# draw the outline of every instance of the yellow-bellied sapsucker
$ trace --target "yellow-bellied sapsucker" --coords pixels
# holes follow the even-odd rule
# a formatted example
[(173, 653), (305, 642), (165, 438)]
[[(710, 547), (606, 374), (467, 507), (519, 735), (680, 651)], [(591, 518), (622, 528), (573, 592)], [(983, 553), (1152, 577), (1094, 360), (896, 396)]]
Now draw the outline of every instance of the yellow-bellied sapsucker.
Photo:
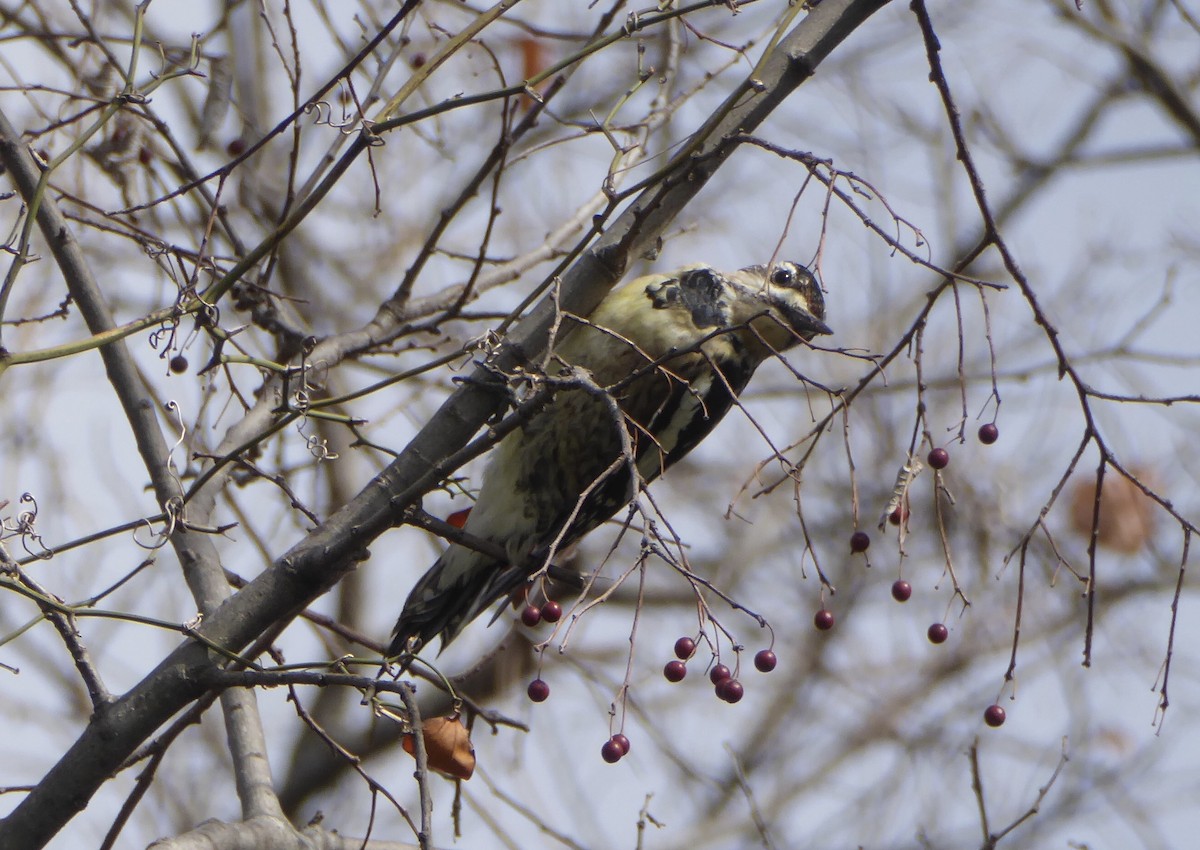
[[(415, 652), (438, 634), (446, 645), (485, 608), (518, 588), (549, 561), (631, 501), (639, 484), (652, 480), (695, 447), (727, 413), (757, 367), (772, 354), (831, 331), (825, 323), (825, 303), (819, 284), (806, 267), (790, 261), (723, 273), (703, 264), (637, 278), (611, 291), (586, 323), (568, 318), (580, 325), (555, 349), (556, 362), (590, 371), (589, 386), (564, 381), (547, 405), (497, 444), (463, 531), (501, 547), (508, 557), (502, 560), (453, 543), (412, 589), (397, 623), (388, 653), (391, 658)], [(643, 482), (634, 482), (632, 465)]]

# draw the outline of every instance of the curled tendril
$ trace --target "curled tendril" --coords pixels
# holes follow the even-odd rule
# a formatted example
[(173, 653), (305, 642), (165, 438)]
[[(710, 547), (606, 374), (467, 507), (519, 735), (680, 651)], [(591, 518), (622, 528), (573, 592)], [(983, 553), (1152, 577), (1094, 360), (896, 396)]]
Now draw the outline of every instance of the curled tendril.
[(317, 114), (313, 122), (318, 125), (331, 123), (332, 108), (328, 102), (320, 100), (306, 104), (301, 108), (306, 115)]
[[(24, 492), (20, 499), (21, 503), (32, 505), (30, 509), (19, 512), (16, 517), (16, 526), (11, 531), (20, 535), (22, 546), (26, 553), (41, 560), (50, 560), (54, 554), (53, 550), (46, 546), (40, 534), (36, 532), (35, 527), (38, 511), (36, 499), (30, 492)], [(34, 547), (40, 547), (40, 551), (35, 551)]]
[(179, 437), (172, 447), (172, 452), (180, 446), (186, 437), (186, 427), (183, 422), (180, 408), (177, 402), (172, 399), (167, 401), (165, 405), (165, 409), (176, 414), (176, 420), (178, 425)]
[(303, 418), (298, 426), (298, 433), (305, 438), (306, 448), (312, 457), (318, 461), (335, 460), (339, 458), (339, 454), (329, 449), (327, 440), (316, 435), (312, 435), (304, 433), (304, 424), (307, 420)]
[(314, 369), (306, 360), (315, 346), (316, 338), (308, 338), (302, 351), (301, 363), (296, 372), (299, 378), (299, 385), (289, 396), (289, 402), (293, 409), (301, 414), (296, 426), (297, 432), (305, 439), (306, 447), (312, 457), (318, 461), (335, 460), (339, 455), (329, 449), (326, 440), (315, 435), (307, 434), (305, 430), (308, 421), (307, 412), (311, 405), (312, 398), (309, 381), (310, 373)]
[[(135, 527), (132, 534), (134, 542), (142, 548), (152, 551), (162, 548), (180, 525), (185, 522), (184, 515), (186, 504), (180, 496), (171, 497), (163, 506), (164, 527), (161, 531), (155, 534), (151, 520), (143, 518), (139, 525)], [(138, 531), (143, 528), (147, 529), (154, 535), (150, 541), (146, 542), (138, 538)]]
[(150, 332), (148, 337), (151, 348), (157, 351), (161, 348), (163, 357), (167, 356), (174, 347), (174, 342), (178, 329), (178, 321), (172, 320), (164, 323)]
[(167, 523), (162, 534), (167, 537), (174, 533), (178, 524), (182, 522), (184, 518), (185, 504), (181, 497), (175, 496), (168, 500), (164, 506), (164, 513), (167, 519)]
[(185, 442), (187, 435), (187, 429), (183, 419), (181, 410), (177, 402), (172, 399), (167, 402), (165, 406), (166, 410), (175, 414), (177, 429), (179, 435), (169, 452), (167, 458), (167, 468), (179, 490), (183, 490), (182, 484), (177, 476), (174, 459), (175, 453)]
[[(299, 378), (299, 387), (289, 396), (289, 402), (295, 410), (303, 414), (307, 412), (311, 404), (310, 376), (316, 373), (316, 367), (309, 363), (307, 358), (316, 347), (317, 339), (311, 336), (305, 339), (301, 351), (301, 361), (299, 366), (294, 372)], [(328, 367), (322, 366), (323, 371)], [(317, 377), (318, 384), (321, 379)]]
[(334, 108), (327, 101), (321, 100), (306, 105), (302, 108), (305, 114), (315, 114), (314, 124), (328, 126), (337, 130), (344, 135), (351, 135), (361, 130), (368, 136), (368, 145), (377, 146), (383, 143), (382, 139), (375, 135), (369, 123), (355, 115), (348, 115), (343, 111), (345, 119), (339, 123), (333, 119)]
[[(160, 533), (154, 533), (151, 521), (143, 517), (139, 522), (140, 524), (133, 529), (132, 538), (135, 544), (142, 548), (150, 551), (154, 551), (161, 548), (165, 545), (169, 536), (166, 529)], [(139, 530), (145, 527), (152, 536), (149, 541), (144, 541), (139, 538)], [(173, 518), (168, 516), (168, 526), (173, 525)]]
[(32, 504), (32, 510), (23, 511), (19, 513), (17, 518), (18, 522), (23, 524), (28, 521), (31, 524), (35, 521), (38, 513), (38, 508), (36, 499), (30, 492), (24, 492), (20, 498), (20, 502), (24, 504)]
[[(166, 468), (174, 483), (177, 491), (181, 493), (185, 490), (178, 475), (175, 460), (175, 452), (185, 444), (187, 436), (187, 429), (184, 422), (180, 406), (172, 399), (167, 402), (165, 406), (167, 411), (175, 414), (178, 433), (179, 435), (168, 454)], [(164, 513), (168, 518), (168, 527), (164, 532), (164, 540), (174, 533), (175, 519), (183, 517), (186, 505), (181, 496), (174, 496), (168, 500), (164, 507)]]
[(170, 247), (167, 243), (161, 240), (152, 238), (144, 238), (140, 240), (140, 245), (147, 256), (152, 259), (157, 259), (169, 253)]

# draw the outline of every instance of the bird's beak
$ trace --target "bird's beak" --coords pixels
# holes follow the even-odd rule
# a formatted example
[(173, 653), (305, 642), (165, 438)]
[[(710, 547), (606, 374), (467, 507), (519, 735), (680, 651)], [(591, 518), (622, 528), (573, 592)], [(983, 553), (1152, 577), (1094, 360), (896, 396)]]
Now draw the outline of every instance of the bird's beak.
[(808, 310), (794, 305), (784, 305), (784, 310), (788, 323), (793, 330), (803, 336), (808, 337), (819, 335), (829, 335), (833, 333), (832, 328)]
[(817, 318), (810, 313), (804, 311), (807, 315), (808, 323), (806, 327), (815, 335), (829, 335), (833, 334), (833, 329), (823, 321)]

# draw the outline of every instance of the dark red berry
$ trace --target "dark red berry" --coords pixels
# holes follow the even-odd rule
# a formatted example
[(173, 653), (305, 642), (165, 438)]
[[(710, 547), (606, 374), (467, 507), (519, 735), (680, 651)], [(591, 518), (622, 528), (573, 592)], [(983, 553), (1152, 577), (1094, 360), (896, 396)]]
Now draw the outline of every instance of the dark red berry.
[(410, 62), (411, 67), (415, 69), (419, 69), (425, 65), (427, 60), (423, 53), (416, 53), (411, 57)]
[(814, 618), (814, 624), (817, 629), (823, 631), (832, 629), (835, 622), (834, 613), (826, 609), (821, 609), (816, 614)]
[(902, 579), (899, 579), (892, 584), (891, 593), (894, 599), (899, 602), (906, 602), (912, 596), (912, 587), (908, 582)]
[(237, 157), (241, 155), (245, 152), (247, 146), (245, 141), (240, 138), (235, 138), (228, 142), (226, 150), (228, 155), (232, 157)]
[(530, 682), (527, 690), (527, 694), (530, 700), (536, 703), (544, 702), (548, 697), (550, 693), (549, 685), (543, 680), (539, 678)]
[(929, 626), (927, 634), (929, 641), (935, 644), (940, 644), (946, 641), (948, 637), (948, 629), (943, 623), (935, 623)]
[(687, 672), (685, 663), (681, 660), (673, 660), (664, 665), (663, 674), (668, 681), (673, 683), (681, 681), (685, 678)]
[(980, 442), (986, 445), (990, 445), (996, 442), (999, 436), (999, 431), (997, 426), (993, 423), (987, 423), (979, 427), (978, 436)]
[(561, 605), (555, 601), (551, 600), (546, 602), (541, 606), (540, 613), (541, 619), (549, 623), (556, 623), (561, 619), (563, 612)]
[(888, 515), (888, 521), (894, 526), (899, 526), (903, 520), (907, 519), (908, 513), (898, 506)]
[(938, 470), (943, 469), (950, 463), (950, 455), (946, 449), (940, 447), (932, 449), (928, 454), (927, 459), (929, 466)]
[(140, 164), (147, 165), (153, 160), (153, 150), (148, 146), (144, 145), (139, 148), (138, 155), (138, 160)]
[(723, 681), (729, 679), (732, 675), (730, 670), (725, 664), (717, 664), (712, 667), (709, 675), (710, 681), (714, 684), (718, 684)]
[(771, 649), (762, 649), (754, 656), (754, 664), (757, 670), (765, 673), (773, 671), (777, 665), (777, 656)]
[(177, 374), (181, 374), (187, 371), (189, 364), (187, 358), (181, 353), (170, 358), (169, 367), (171, 372)]
[(631, 746), (629, 739), (623, 733), (618, 733), (612, 736), (611, 740), (620, 747), (623, 755), (628, 754)]
[(744, 694), (744, 687), (738, 680), (731, 678), (726, 678), (716, 685), (716, 695), (722, 700), (732, 704), (740, 701)]
[(691, 658), (695, 651), (696, 647), (695, 641), (691, 638), (686, 636), (678, 638), (674, 645), (674, 653), (677, 658), (685, 661)]
[(540, 622), (542, 618), (541, 610), (537, 606), (529, 605), (522, 610), (521, 616), (521, 620), (524, 625), (531, 628), (537, 626)]
[(601, 754), (604, 761), (610, 764), (618, 762), (624, 754), (622, 746), (612, 739), (610, 739), (601, 747)]
[(994, 704), (987, 707), (984, 713), (984, 720), (987, 725), (994, 728), (999, 727), (1004, 724), (1006, 717), (1006, 712), (1001, 706)]
[(850, 548), (852, 553), (861, 553), (866, 551), (870, 544), (870, 536), (865, 532), (860, 530), (853, 533), (850, 539)]

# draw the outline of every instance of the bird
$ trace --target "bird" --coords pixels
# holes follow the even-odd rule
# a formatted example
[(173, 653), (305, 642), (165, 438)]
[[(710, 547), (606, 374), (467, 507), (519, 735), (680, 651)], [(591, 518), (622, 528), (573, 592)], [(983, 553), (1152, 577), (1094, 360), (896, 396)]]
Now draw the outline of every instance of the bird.
[(475, 501), (462, 529), (466, 538), (487, 541), (490, 554), (453, 542), (411, 589), (394, 629), (386, 657), (409, 660), (438, 635), (444, 648), (476, 617), (495, 602), (512, 594), (562, 553), (633, 500), (641, 487), (658, 477), (702, 441), (731, 408), (759, 365), (770, 357), (832, 331), (826, 323), (825, 297), (815, 275), (802, 263), (785, 261), (722, 272), (703, 262), (635, 278), (612, 289), (587, 319), (563, 317), (574, 328), (552, 350), (546, 373), (559, 369), (551, 400), (494, 446)]

